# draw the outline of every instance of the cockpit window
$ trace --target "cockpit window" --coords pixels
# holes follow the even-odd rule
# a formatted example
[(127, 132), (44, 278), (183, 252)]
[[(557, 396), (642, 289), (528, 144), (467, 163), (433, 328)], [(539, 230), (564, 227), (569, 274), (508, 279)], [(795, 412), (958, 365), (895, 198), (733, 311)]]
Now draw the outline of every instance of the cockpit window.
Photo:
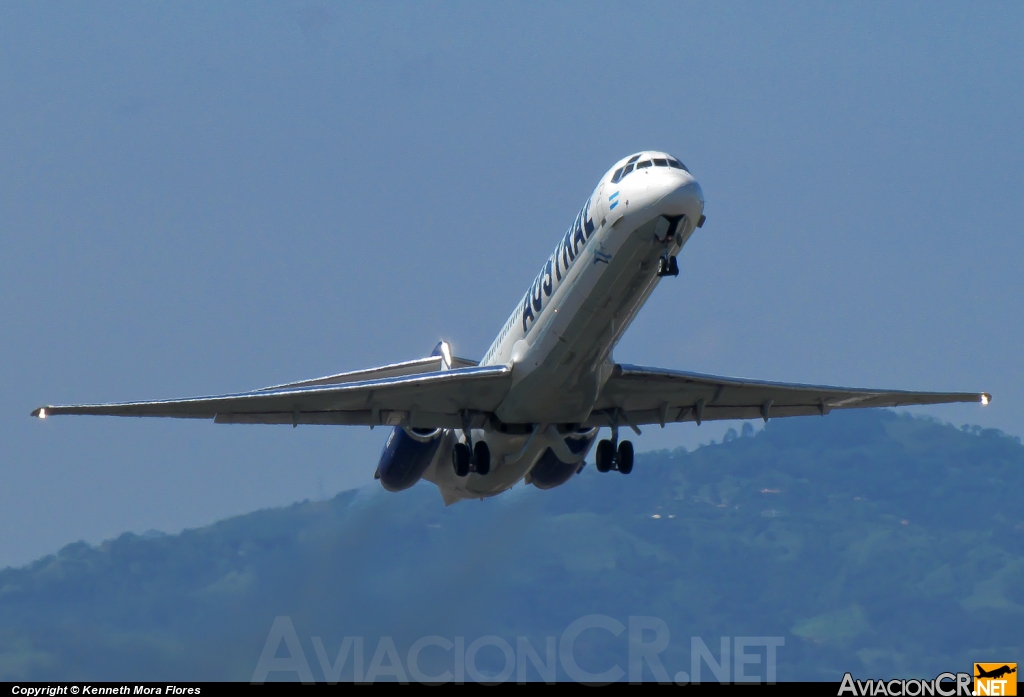
[(616, 170), (611, 178), (612, 183), (618, 183), (624, 179), (627, 175), (633, 171), (653, 167), (651, 166), (664, 167), (669, 167), (688, 171), (686, 167), (679, 161), (671, 157), (653, 158), (637, 162), (643, 153), (630, 157), (625, 166)]

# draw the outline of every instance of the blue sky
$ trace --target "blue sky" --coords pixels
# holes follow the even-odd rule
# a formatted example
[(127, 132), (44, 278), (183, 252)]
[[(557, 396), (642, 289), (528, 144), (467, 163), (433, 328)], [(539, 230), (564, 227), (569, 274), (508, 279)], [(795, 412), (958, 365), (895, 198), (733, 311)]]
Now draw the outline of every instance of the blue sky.
[[(307, 4), (5, 4), (0, 7), (0, 370), (0, 564), (23, 563), (76, 539), (96, 541), (130, 530), (178, 530), (261, 507), (326, 495), (370, 481), (385, 430), (219, 426), (207, 422), (92, 419), (31, 420), (27, 413), (39, 404), (186, 396), (238, 390), (425, 355), (441, 337), (469, 358), (481, 356), (598, 178), (618, 158), (644, 147), (668, 150), (683, 159), (704, 186), (708, 222), (680, 256), (681, 277), (662, 284), (616, 351), (619, 361), (768, 379), (914, 389), (989, 390), (993, 404), (916, 410), (953, 423), (976, 423), (1024, 436), (1022, 345), (1024, 162), (1024, 10), (1020, 4), (504, 4)], [(637, 448), (690, 446), (721, 435), (724, 425), (646, 431)]]

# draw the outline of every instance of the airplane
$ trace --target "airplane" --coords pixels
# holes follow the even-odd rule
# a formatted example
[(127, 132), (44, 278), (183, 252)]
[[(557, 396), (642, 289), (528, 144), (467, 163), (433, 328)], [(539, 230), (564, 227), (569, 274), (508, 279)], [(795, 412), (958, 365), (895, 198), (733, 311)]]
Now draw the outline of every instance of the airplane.
[(635, 459), (632, 442), (618, 437), (624, 427), (639, 435), (643, 425), (815, 415), (824, 416), (834, 409), (990, 401), (990, 394), (859, 389), (749, 380), (615, 363), (613, 349), (661, 280), (679, 275), (677, 253), (705, 222), (703, 192), (696, 178), (680, 160), (664, 152), (643, 151), (622, 159), (605, 173), (480, 361), (453, 356), (450, 345), (442, 340), (427, 358), (277, 385), (242, 393), (176, 400), (41, 407), (31, 413), (40, 418), (69, 414), (212, 419), (221, 424), (318, 424), (392, 427), (374, 475), (387, 491), (401, 491), (424, 479), (437, 485), (445, 504), (499, 495), (521, 481), (546, 490), (563, 484), (581, 471), (601, 429), (608, 428), (610, 435), (596, 443), (595, 469), (630, 474)]
[(986, 671), (976, 664), (977, 673), (974, 677), (979, 678), (992, 678), (996, 679), (1001, 678), (1006, 675), (1011, 674), (1016, 672), (1016, 667), (1011, 667), (1008, 665), (1004, 665), (990, 671)]

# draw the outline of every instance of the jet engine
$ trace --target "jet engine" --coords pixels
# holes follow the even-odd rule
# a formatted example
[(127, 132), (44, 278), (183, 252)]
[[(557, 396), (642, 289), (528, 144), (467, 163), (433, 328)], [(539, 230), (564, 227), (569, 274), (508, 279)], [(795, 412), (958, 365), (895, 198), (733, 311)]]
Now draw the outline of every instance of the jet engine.
[[(555, 454), (551, 448), (547, 448), (529, 473), (530, 483), (540, 489), (550, 489), (565, 483), (574, 475), (581, 471), (585, 465), (585, 460), (571, 463), (562, 462)], [(572, 453), (578, 455), (586, 453), (593, 443), (597, 434), (597, 428), (592, 428), (568, 434), (564, 439), (566, 445)]]
[(445, 438), (445, 431), (441, 429), (411, 429), (399, 426), (394, 429), (383, 448), (377, 469), (377, 476), (386, 490), (394, 492), (406, 489), (414, 485), (422, 476), (433, 460)]

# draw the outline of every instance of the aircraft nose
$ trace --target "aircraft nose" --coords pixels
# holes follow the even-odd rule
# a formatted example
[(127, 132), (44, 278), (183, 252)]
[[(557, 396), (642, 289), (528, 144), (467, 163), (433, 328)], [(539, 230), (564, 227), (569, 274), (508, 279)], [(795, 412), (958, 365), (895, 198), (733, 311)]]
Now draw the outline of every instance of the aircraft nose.
[(661, 214), (669, 216), (685, 215), (696, 224), (703, 215), (704, 197), (700, 185), (694, 177), (688, 173), (679, 173), (683, 175), (663, 185), (660, 199), (656, 204)]

